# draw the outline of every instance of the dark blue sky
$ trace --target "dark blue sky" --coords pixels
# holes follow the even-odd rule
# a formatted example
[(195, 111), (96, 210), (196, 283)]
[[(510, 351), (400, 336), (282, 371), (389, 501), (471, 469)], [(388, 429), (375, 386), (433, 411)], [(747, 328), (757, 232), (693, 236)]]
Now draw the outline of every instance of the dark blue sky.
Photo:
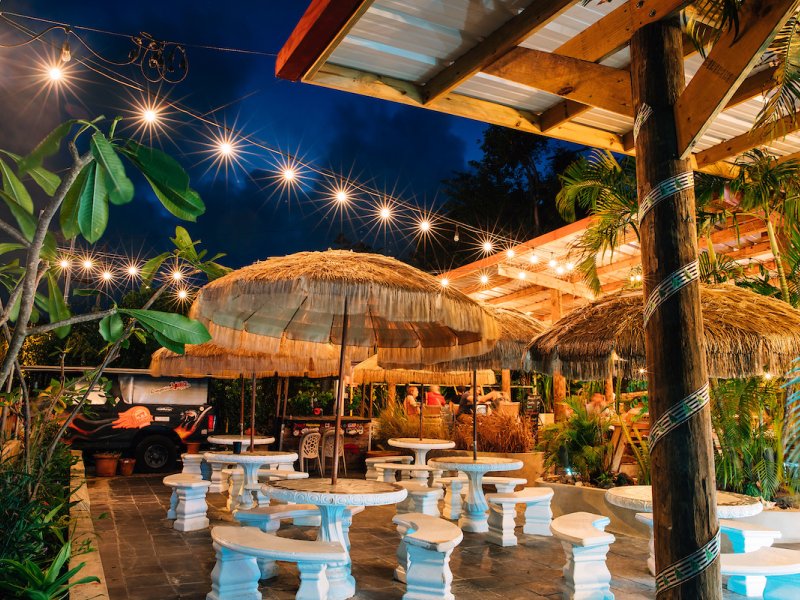
[[(317, 165), (358, 176), (378, 188), (396, 189), (406, 198), (428, 205), (435, 200), (442, 180), (479, 155), (478, 142), (485, 124), (275, 78), (273, 57), (221, 52), (189, 47), (189, 75), (181, 84), (161, 86), (161, 92), (200, 112), (235, 102), (214, 115), (221, 121), (245, 130), (270, 144), (300, 154)], [(231, 47), (277, 53), (307, 6), (306, 0), (212, 2), (208, 0), (139, 0), (135, 2), (83, 0), (79, 2), (3, 0), (0, 10), (14, 12), (129, 34), (145, 31), (157, 38), (192, 44)], [(216, 176), (203, 157), (201, 131), (176, 125), (170, 141), (158, 142), (187, 167), (207, 206), (207, 213), (187, 229), (210, 250), (227, 252), (230, 266), (240, 266), (266, 256), (326, 247), (341, 228), (314, 211), (318, 205), (308, 200), (285, 201), (260, 189), (246, 174), (235, 177)], [(72, 62), (72, 90), (60, 98), (44, 96), (37, 80), (37, 61), (56, 54), (50, 46), (34, 43), (22, 49), (0, 49), (0, 147), (24, 153), (57, 122), (69, 116), (86, 117), (122, 115), (137, 95), (105, 81)], [(112, 208), (110, 226), (102, 241), (110, 250), (148, 253), (165, 247), (177, 221), (158, 206), (143, 186), (134, 204)], [(80, 32), (94, 49), (116, 60), (124, 59), (131, 45), (126, 39)], [(266, 153), (251, 149), (246, 170), (256, 174), (268, 166)], [(7, 25), (0, 22), (0, 44), (20, 40)], [(114, 67), (123, 75), (145, 83), (135, 67)], [(54, 32), (44, 39), (58, 47), (63, 39), (62, 32)], [(47, 25), (10, 17), (39, 32)], [(88, 55), (73, 39), (72, 51), (78, 58)], [(352, 237), (360, 232), (345, 232)]]

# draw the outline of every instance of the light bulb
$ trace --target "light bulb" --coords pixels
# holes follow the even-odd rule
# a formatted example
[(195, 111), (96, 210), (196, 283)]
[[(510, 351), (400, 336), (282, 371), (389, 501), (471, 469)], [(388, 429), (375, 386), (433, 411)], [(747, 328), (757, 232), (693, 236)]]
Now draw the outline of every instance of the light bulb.
[(386, 221), (390, 219), (392, 215), (391, 210), (389, 207), (384, 206), (379, 209), (379, 216), (382, 220)]
[(93, 262), (89, 259), (84, 259), (86, 260), (82, 261), (82, 265), (85, 270), (89, 270), (93, 268)]
[(178, 281), (182, 279), (183, 275), (183, 273), (179, 270), (174, 270), (171, 276), (173, 280)]
[(565, 266), (565, 267), (568, 272), (573, 270), (574, 268), (574, 263), (570, 262), (567, 262)]
[(424, 220), (419, 223), (419, 228), (421, 232), (426, 233), (430, 231), (431, 229), (431, 225), (430, 221), (426, 220)]
[(142, 115), (142, 119), (145, 123), (149, 124), (153, 124), (157, 121), (158, 117), (157, 111), (151, 108), (148, 108), (143, 111)]
[(137, 266), (135, 265), (130, 265), (127, 269), (128, 276), (129, 275), (133, 277), (137, 276), (139, 274), (139, 270)]
[(441, 286), (444, 287), (446, 287), (450, 284), (449, 279), (445, 278), (442, 278), (440, 281)]
[(514, 258), (515, 256), (515, 251), (512, 249), (508, 249), (506, 252), (506, 257), (510, 259)]
[(296, 173), (294, 169), (290, 168), (285, 168), (282, 172), (282, 176), (285, 181), (289, 182), (293, 181), (296, 177)]
[(453, 239), (454, 242), (458, 242), (459, 240), (460, 239), (458, 226), (456, 226), (456, 227)]
[(489, 280), (489, 276), (485, 274), (482, 274), (480, 277), (480, 282), (483, 286), (484, 285), (488, 284)]
[(521, 281), (522, 280), (526, 279), (527, 275), (525, 271), (521, 271), (518, 273), (518, 277)]
[(556, 274), (558, 275), (562, 275), (566, 272), (565, 271), (564, 267), (560, 266), (559, 265), (556, 269)]
[(63, 44), (61, 49), (60, 58), (61, 62), (65, 63), (71, 61), (71, 53), (69, 41), (65, 40)]
[(639, 374), (641, 375), (645, 374), (646, 370), (643, 368), (639, 368), (638, 371)]
[(65, 259), (62, 259), (59, 263), (60, 268), (63, 269), (67, 269), (70, 267), (70, 263), (69, 260)]
[(641, 274), (637, 274), (635, 277), (636, 282), (641, 282), (642, 280), (642, 276)]
[(530, 256), (530, 260), (529, 258), (531, 264), (538, 264), (539, 260), (539, 257), (535, 253)]
[(64, 75), (63, 71), (60, 67), (56, 66), (52, 66), (47, 69), (47, 74), (51, 82), (58, 82), (62, 80)]
[(549, 267), (552, 268), (556, 268), (558, 264), (556, 260), (553, 258), (551, 258), (548, 263)]
[(102, 276), (101, 274), (103, 280), (107, 282), (112, 280), (113, 276), (113, 275), (110, 271), (106, 270), (107, 271), (103, 271)]
[(218, 146), (218, 150), (221, 155), (225, 157), (231, 156), (234, 152), (234, 148), (230, 141), (221, 141)]
[(185, 300), (188, 296), (188, 291), (185, 289), (179, 289), (177, 293), (177, 297), (181, 300)]
[(771, 380), (773, 377), (772, 373), (768, 372), (765, 372), (764, 375), (764, 379), (767, 380)]
[(493, 246), (492, 242), (487, 240), (482, 243), (482, 248), (485, 253), (488, 253), (492, 251), (493, 247)]
[(346, 191), (342, 190), (338, 190), (335, 194), (335, 200), (340, 203), (342, 204), (348, 201), (348, 195)]

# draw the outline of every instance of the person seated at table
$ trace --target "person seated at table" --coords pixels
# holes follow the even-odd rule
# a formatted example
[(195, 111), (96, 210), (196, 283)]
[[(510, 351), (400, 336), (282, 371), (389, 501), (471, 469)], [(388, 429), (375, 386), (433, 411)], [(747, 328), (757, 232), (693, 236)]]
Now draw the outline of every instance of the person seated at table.
[(426, 393), (426, 398), (425, 398), (427, 406), (435, 406), (442, 407), (446, 405), (445, 399), (440, 390), (440, 386), (436, 385), (431, 385)]
[[(501, 401), (506, 399), (501, 391), (491, 391), (487, 394), (483, 394), (479, 390), (477, 404), (488, 405), (486, 414), (488, 414), (490, 409), (495, 408)], [(473, 401), (471, 388), (466, 388), (461, 395), (457, 416), (466, 415), (471, 415), (473, 410)]]
[(604, 395), (598, 392), (593, 394), (590, 402), (585, 406), (589, 415), (601, 415), (609, 409), (609, 406)]
[(405, 412), (407, 416), (418, 416), (420, 408), (419, 402), (417, 400), (419, 393), (417, 386), (407, 386), (406, 390), (406, 394), (403, 405)]

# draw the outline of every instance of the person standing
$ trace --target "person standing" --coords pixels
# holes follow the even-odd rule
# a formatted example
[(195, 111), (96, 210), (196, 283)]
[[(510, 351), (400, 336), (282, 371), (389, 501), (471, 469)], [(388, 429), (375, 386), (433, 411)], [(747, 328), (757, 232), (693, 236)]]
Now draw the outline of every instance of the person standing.
[(419, 402), (417, 400), (419, 393), (417, 386), (407, 386), (405, 399), (403, 404), (405, 412), (407, 416), (418, 416), (420, 408)]
[(431, 406), (439, 407), (443, 407), (446, 405), (446, 401), (440, 390), (440, 386), (436, 385), (431, 385), (428, 390), (426, 394), (426, 405)]

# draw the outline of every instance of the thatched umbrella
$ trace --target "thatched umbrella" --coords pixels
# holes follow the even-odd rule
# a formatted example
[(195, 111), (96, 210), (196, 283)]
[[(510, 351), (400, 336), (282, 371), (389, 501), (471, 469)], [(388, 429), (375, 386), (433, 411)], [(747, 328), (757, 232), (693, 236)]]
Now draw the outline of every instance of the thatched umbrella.
[[(500, 369), (531, 370), (527, 350), (532, 340), (547, 328), (539, 321), (514, 309), (506, 309), (487, 304), (481, 305), (494, 317), (500, 330), (499, 338), (493, 349), (481, 355), (439, 363), (431, 366), (432, 370), (471, 370), (473, 375), (472, 389), (473, 401), (473, 458), (477, 458), (477, 395), (478, 384), (477, 370), (482, 369)], [(380, 350), (377, 355), (379, 364), (386, 366), (391, 364)]]
[[(211, 377), (225, 379), (243, 378), (246, 374), (254, 379), (268, 377), (298, 377), (321, 378), (337, 376), (339, 371), (339, 348), (331, 344), (320, 344), (312, 356), (305, 356), (298, 352), (291, 340), (282, 340), (278, 354), (265, 354), (241, 350), (235, 351), (221, 347), (211, 342), (198, 345), (186, 345), (184, 354), (177, 354), (165, 348), (160, 349), (153, 353), (149, 368), (150, 374), (156, 377), (162, 376), (183, 377)], [(350, 349), (347, 357), (351, 360), (361, 360), (366, 354), (365, 349)], [(255, 406), (255, 385), (253, 385), (251, 404), (251, 432), (254, 432)], [(241, 389), (241, 414), (243, 420), (244, 408), (244, 388), (242, 380)], [(243, 430), (243, 421), (239, 428)], [(248, 448), (253, 449), (252, 443)]]
[[(388, 359), (405, 367), (477, 355), (491, 350), (497, 337), (497, 324), (486, 311), (459, 291), (443, 285), (432, 276), (394, 259), (379, 255), (330, 250), (326, 252), (304, 252), (260, 262), (229, 273), (201, 288), (189, 314), (206, 325), (215, 343), (224, 347), (265, 353), (276, 352), (282, 339), (293, 340), (304, 357), (312, 355), (319, 343), (332, 343), (340, 346), (339, 386), (336, 405), (336, 431), (340, 429), (346, 347), (353, 346), (384, 350)], [(333, 482), (337, 478), (338, 463), (334, 463)]]
[[(785, 373), (794, 357), (800, 355), (800, 312), (783, 302), (731, 285), (701, 286), (701, 302), (709, 376), (720, 378), (759, 376), (766, 372)], [(579, 308), (565, 316), (537, 338), (530, 347), (530, 356), (535, 370), (547, 373), (559, 373), (568, 378), (584, 380), (601, 380), (618, 373), (628, 376), (636, 376), (646, 368), (643, 317), (643, 300), (641, 292), (630, 292), (603, 298), (586, 307)]]

